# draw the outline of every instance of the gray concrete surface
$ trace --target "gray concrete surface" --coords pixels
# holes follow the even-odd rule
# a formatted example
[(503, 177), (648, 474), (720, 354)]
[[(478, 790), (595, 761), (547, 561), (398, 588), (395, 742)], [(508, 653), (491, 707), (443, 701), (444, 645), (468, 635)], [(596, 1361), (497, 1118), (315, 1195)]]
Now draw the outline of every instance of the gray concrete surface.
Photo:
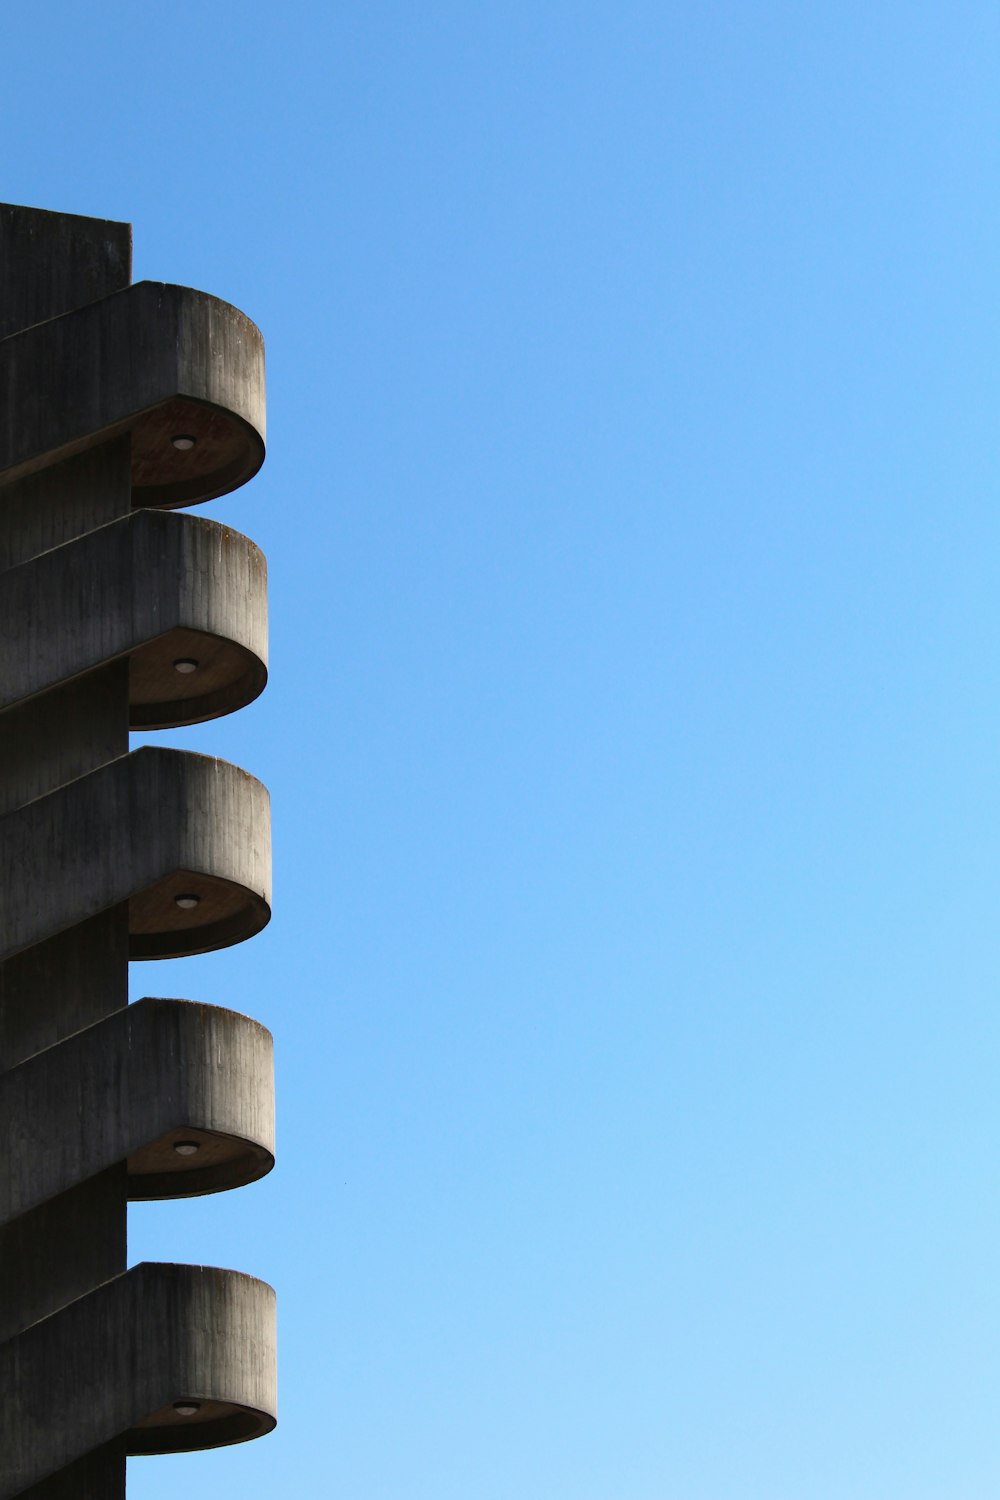
[[(128, 755), (128, 728), (195, 722), (243, 706), (266, 681), (266, 568), (257, 548), (229, 528), (141, 509), (187, 505), (233, 489), (255, 473), (264, 455), (264, 366), (260, 333), (241, 312), (201, 292), (149, 283), (130, 287), (131, 226), (0, 204), (0, 911), (0, 1132), (8, 1147), (0, 1182), (0, 1500), (125, 1500), (125, 1455), (207, 1447), (257, 1436), (274, 1426), (274, 1293), (250, 1277), (208, 1268), (145, 1265), (126, 1272), (126, 1198), (207, 1193), (253, 1180), (273, 1164), (273, 1086), (270, 1035), (252, 1020), (215, 1007), (150, 998), (127, 1009), (127, 960), (204, 951), (252, 936), (270, 917), (270, 830), (267, 791), (239, 768), (207, 757), (150, 748)], [(190, 674), (176, 671), (177, 659), (197, 662)]]
[(6, 570), (129, 513), (131, 509), (131, 440), (128, 433), (61, 462), (57, 467), (44, 469), (19, 481), (0, 482), (0, 570)]
[(131, 283), (132, 224), (0, 203), (0, 333), (0, 338), (114, 293)]
[[(229, 762), (189, 752), (147, 746), (115, 760), (0, 818), (0, 908), (5, 913), (0, 939), (0, 959), (8, 958), (125, 901), (129, 902), (129, 951), (132, 958), (160, 958), (210, 951), (253, 936), (270, 917), (271, 869), (269, 797), (262, 783)], [(190, 911), (177, 907), (176, 898), (191, 891), (199, 896), (199, 905)]]
[[(9, 710), (115, 659), (130, 657), (130, 720), (132, 727), (159, 728), (202, 721), (241, 708), (263, 691), (267, 669), (267, 566), (259, 548), (239, 532), (202, 517), (142, 509), (48, 551), (0, 575), (0, 711)], [(192, 674), (179, 674), (173, 662), (188, 656), (199, 664)]]
[[(0, 1228), (0, 1337), (6, 1339), (85, 1290), (122, 1272), (126, 1265), (126, 1172), (122, 1165), (91, 1178), (40, 1211)], [(53, 1042), (127, 1004), (127, 906), (122, 904), (52, 943), (42, 943), (12, 965), (0, 963), (0, 1039), (4, 1043), (3, 1064), (9, 1066), (42, 1035)], [(130, 278), (131, 228), (3, 207), (0, 211), (0, 323), (5, 335), (126, 287)], [(52, 697), (46, 712), (21, 719), (16, 734), (0, 734), (0, 798), (5, 808), (47, 793), (70, 773), (80, 775), (128, 750), (128, 668), (116, 663), (91, 675), (87, 687)], [(0, 487), (0, 562), (27, 557), (51, 536), (65, 540), (131, 511), (131, 455), (129, 435), (93, 446), (82, 461), (51, 464), (26, 493), (18, 485)], [(90, 1455), (86, 1476), (90, 1500), (123, 1500), (125, 1468), (120, 1454), (107, 1450)], [(20, 1419), (21, 1393), (17, 1381), (4, 1384), (1, 1407), (15, 1424)], [(34, 399), (43, 405), (52, 385), (41, 375)], [(41, 1483), (33, 1500), (56, 1500), (47, 1483)]]
[[(273, 1045), (270, 1033), (254, 1020), (228, 1009), (186, 1001), (148, 997), (30, 1058), (0, 1077), (0, 1136), (9, 1146), (9, 1170), (0, 1181), (0, 1226), (111, 1167), (127, 1163), (129, 1198), (180, 1197), (240, 1186), (264, 1175), (274, 1163)], [(173, 1149), (177, 1140), (198, 1145), (199, 1150), (184, 1156)]]
[[(274, 1292), (265, 1283), (234, 1271), (204, 1267), (143, 1263), (117, 1276), (0, 1346), (0, 1390), (19, 1390), (18, 1406), (0, 1402), (0, 1500), (8, 1500), (96, 1448), (115, 1442), (128, 1454), (183, 1452), (243, 1441), (271, 1430), (276, 1418)], [(180, 1416), (173, 1404), (186, 1398), (200, 1405), (194, 1417)]]
[[(0, 340), (0, 391), (6, 393), (0, 411), (0, 482), (16, 480), (126, 431), (131, 435), (133, 502), (138, 506), (179, 506), (213, 498), (247, 483), (263, 463), (265, 434), (264, 353), (260, 331), (242, 312), (217, 298), (182, 286), (144, 282)], [(190, 433), (198, 439), (191, 451), (180, 453), (171, 444), (172, 435)], [(39, 390), (47, 391), (49, 399), (38, 401)]]

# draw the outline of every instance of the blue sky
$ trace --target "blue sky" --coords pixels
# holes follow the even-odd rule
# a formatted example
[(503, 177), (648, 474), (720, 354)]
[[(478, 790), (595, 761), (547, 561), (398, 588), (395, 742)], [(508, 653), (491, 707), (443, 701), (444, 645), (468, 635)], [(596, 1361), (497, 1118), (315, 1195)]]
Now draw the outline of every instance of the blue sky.
[(271, 567), (271, 684), (257, 705), (220, 722), (158, 738), (234, 759), (271, 786), (275, 837), (275, 918), (257, 940), (206, 958), (133, 967), (131, 990), (235, 1005), (272, 1027), (278, 1053), (279, 1167), (242, 1192), (130, 1211), (130, 1257), (231, 1265), (269, 1278), (279, 1291), (280, 1423), (272, 1438), (213, 1454), (133, 1461), (129, 1500), (305, 1495), (387, 1500), (994, 1500), (1000, 1483), (1000, 927), (1000, 446), (997, 435), (1000, 19), (993, 4), (945, 3), (434, 3), (41, 3), (4, 16), (3, 199), (133, 221), (136, 276), (192, 284), (236, 302), (262, 326), (268, 346), (269, 460), (249, 487), (205, 509), (261, 543)]

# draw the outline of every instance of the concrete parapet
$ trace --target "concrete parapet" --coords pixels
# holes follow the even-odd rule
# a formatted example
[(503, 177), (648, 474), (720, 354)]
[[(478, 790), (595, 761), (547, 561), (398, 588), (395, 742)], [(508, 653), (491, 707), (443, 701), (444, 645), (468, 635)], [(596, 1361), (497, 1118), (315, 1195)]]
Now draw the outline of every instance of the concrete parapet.
[(211, 951), (248, 938), (265, 926), (270, 916), (270, 814), (267, 790), (254, 777), (229, 762), (184, 751), (145, 746), (0, 817), (0, 905), (5, 917), (0, 939), (0, 962), (126, 900), (129, 905), (129, 951), (132, 958), (162, 958)]
[[(265, 434), (264, 353), (260, 331), (242, 312), (217, 298), (189, 288), (142, 281), (95, 302), (37, 324), (0, 341), (0, 389), (6, 397), (0, 408), (0, 484), (10, 483), (122, 433), (131, 433), (133, 505), (181, 507), (227, 493), (251, 479), (263, 463)], [(193, 438), (190, 448), (175, 447), (176, 437)]]
[(0, 1500), (9, 1500), (103, 1445), (116, 1444), (128, 1455), (191, 1451), (240, 1442), (272, 1430), (276, 1419), (275, 1311), (273, 1291), (266, 1283), (231, 1270), (144, 1262), (81, 1297), (0, 1346), (0, 1391), (18, 1390), (18, 1403), (0, 1402)]
[(131, 727), (151, 729), (198, 722), (239, 709), (262, 692), (267, 676), (267, 565), (259, 548), (239, 532), (199, 516), (140, 510), (48, 551), (0, 575), (0, 712), (119, 658), (129, 657), (129, 709)]
[(0, 1077), (0, 1137), (8, 1144), (9, 1169), (0, 1180), (0, 1226), (121, 1162), (126, 1162), (128, 1195), (132, 1200), (192, 1196), (240, 1186), (263, 1176), (274, 1164), (273, 1048), (270, 1033), (255, 1020), (223, 1008), (179, 1000), (146, 998), (41, 1052)]

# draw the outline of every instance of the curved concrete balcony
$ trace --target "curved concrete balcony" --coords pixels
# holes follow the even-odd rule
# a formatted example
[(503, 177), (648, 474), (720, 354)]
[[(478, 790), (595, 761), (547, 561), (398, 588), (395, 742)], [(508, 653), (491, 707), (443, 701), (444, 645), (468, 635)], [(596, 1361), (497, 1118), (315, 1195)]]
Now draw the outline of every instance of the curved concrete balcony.
[(0, 817), (0, 908), (5, 916), (0, 936), (0, 962), (122, 902), (128, 902), (130, 958), (149, 959), (188, 955), (221, 948), (253, 936), (269, 921), (271, 871), (269, 797), (261, 782), (229, 762), (184, 751), (145, 746)]
[(123, 656), (129, 659), (130, 724), (136, 728), (163, 728), (203, 721), (236, 710), (258, 697), (267, 680), (267, 578), (265, 558), (257, 546), (237, 531), (201, 517), (142, 509), (42, 554), (0, 575), (0, 712)]
[(42, 1051), (0, 1077), (0, 1136), (7, 1144), (8, 1169), (0, 1178), (0, 1225), (6, 1224), (119, 1162), (127, 1163), (129, 1199), (148, 1199), (193, 1196), (241, 1186), (265, 1175), (274, 1164), (273, 1048), (271, 1034), (258, 1022), (229, 1009), (179, 1000), (146, 998)]
[(265, 454), (264, 346), (259, 330), (242, 312), (217, 298), (189, 288), (143, 281), (119, 292), (0, 340), (0, 388), (6, 396), (0, 412), (0, 485), (26, 476), (127, 431), (131, 435), (133, 496), (136, 506), (184, 506), (213, 498), (239, 487), (259, 470)]
[(0, 1347), (0, 1390), (18, 1390), (18, 1402), (0, 1402), (0, 1500), (10, 1500), (104, 1444), (118, 1442), (128, 1455), (191, 1451), (244, 1441), (270, 1432), (276, 1420), (275, 1294), (266, 1283), (230, 1270), (144, 1262), (36, 1323)]

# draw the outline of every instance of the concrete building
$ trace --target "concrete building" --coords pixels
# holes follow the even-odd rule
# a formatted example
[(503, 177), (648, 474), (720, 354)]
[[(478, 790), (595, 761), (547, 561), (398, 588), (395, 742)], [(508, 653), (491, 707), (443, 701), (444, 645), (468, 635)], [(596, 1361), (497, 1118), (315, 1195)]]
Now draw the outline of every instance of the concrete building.
[(270, 837), (268, 793), (252, 776), (223, 760), (157, 747), (129, 752), (128, 728), (163, 729), (229, 713), (255, 698), (267, 679), (266, 567), (259, 549), (236, 531), (178, 509), (233, 490), (255, 475), (264, 458), (264, 357), (260, 331), (233, 306), (185, 287), (132, 282), (130, 225), (0, 205), (0, 1140), (0, 1500), (121, 1500), (127, 1455), (175, 1452), (240, 1442), (275, 1426), (274, 1292), (255, 1278), (215, 1268), (151, 1263), (126, 1268), (127, 1201), (209, 1193), (251, 1182), (273, 1166), (273, 1076), (270, 1034), (236, 1012), (169, 998), (127, 1003), (128, 960), (200, 953), (244, 940), (270, 918)]

